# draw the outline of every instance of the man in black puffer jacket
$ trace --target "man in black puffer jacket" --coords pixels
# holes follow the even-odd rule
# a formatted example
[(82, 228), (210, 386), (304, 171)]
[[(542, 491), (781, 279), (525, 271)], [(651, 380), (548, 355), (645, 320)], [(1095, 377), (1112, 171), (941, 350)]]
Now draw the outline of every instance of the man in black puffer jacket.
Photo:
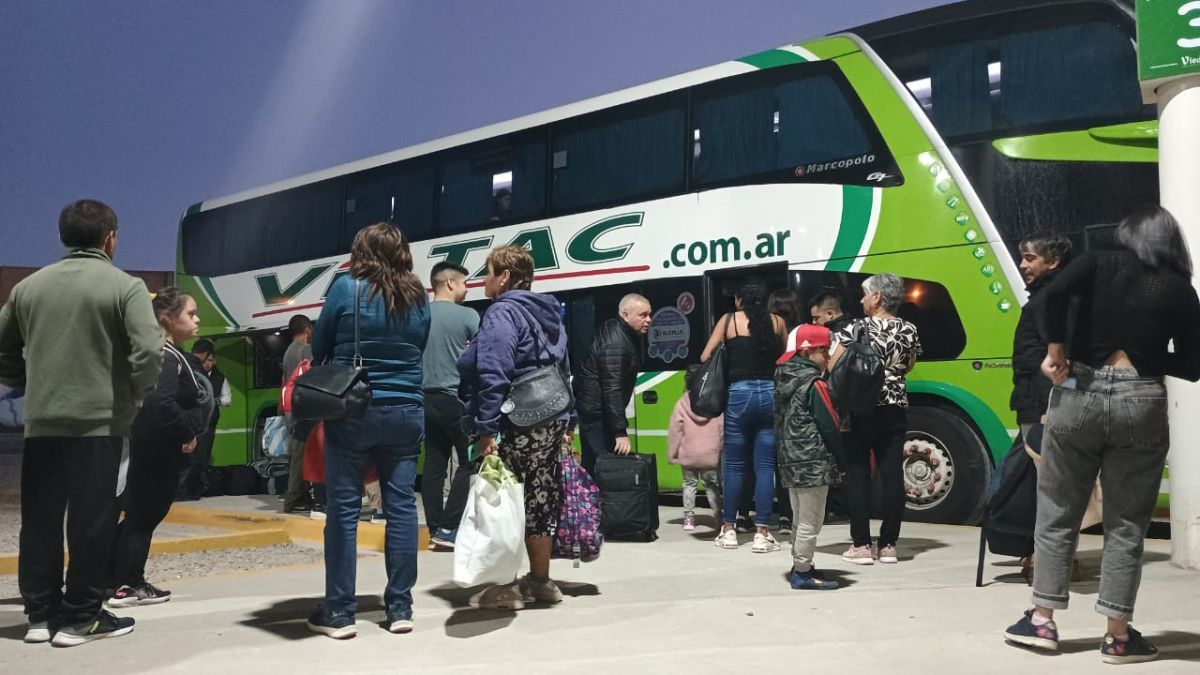
[(1052, 383), (1041, 373), (1041, 364), (1047, 353), (1047, 345), (1042, 331), (1044, 298), (1040, 293), (1066, 264), (1071, 248), (1071, 241), (1062, 235), (1041, 232), (1024, 239), (1019, 246), (1021, 257), (1020, 268), (1026, 281), (1029, 299), (1023, 309), (1015, 331), (1012, 360), (1014, 389), (1010, 399), (1010, 408), (1016, 412), (1023, 439), (1033, 425), (1039, 424), (1047, 409)]
[(651, 319), (651, 306), (646, 298), (637, 294), (629, 294), (623, 297), (619, 305), (619, 316), (603, 323), (594, 336), (590, 353), (581, 365), (573, 383), (580, 426), (580, 437), (582, 448), (582, 464), (589, 474), (593, 472), (598, 455), (614, 452), (627, 455), (631, 448), (628, 436), (625, 409), (633, 393), (637, 374), (641, 368), (643, 347), (642, 338), (648, 331)]

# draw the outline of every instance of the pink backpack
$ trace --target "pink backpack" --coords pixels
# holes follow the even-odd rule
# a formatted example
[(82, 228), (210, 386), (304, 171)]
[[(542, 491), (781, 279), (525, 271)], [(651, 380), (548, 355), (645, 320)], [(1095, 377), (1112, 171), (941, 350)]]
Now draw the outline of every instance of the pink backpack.
[(561, 453), (562, 473), (562, 496), (556, 534), (553, 544), (552, 558), (573, 560), (576, 568), (580, 562), (590, 562), (598, 558), (603, 541), (603, 536), (600, 531), (600, 494), (595, 483), (571, 453)]

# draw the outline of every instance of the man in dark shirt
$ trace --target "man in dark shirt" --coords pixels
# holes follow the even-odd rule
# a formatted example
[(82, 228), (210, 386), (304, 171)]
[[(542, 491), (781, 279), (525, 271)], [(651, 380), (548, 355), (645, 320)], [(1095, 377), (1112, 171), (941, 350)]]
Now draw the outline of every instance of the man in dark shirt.
[(833, 334), (837, 334), (852, 321), (853, 317), (845, 315), (840, 297), (832, 292), (822, 292), (810, 300), (810, 314), (814, 324), (826, 327)]
[(590, 353), (581, 365), (573, 383), (580, 428), (583, 467), (592, 474), (598, 455), (611, 453), (629, 454), (631, 446), (627, 431), (626, 407), (633, 393), (637, 374), (641, 367), (643, 348), (641, 338), (648, 332), (651, 320), (651, 306), (646, 298), (637, 294), (628, 294), (619, 303), (619, 316), (609, 320), (600, 326), (593, 340)]
[(1027, 284), (1029, 299), (1023, 309), (1015, 331), (1012, 358), (1014, 388), (1010, 400), (1010, 408), (1016, 412), (1022, 439), (1028, 434), (1032, 426), (1039, 423), (1046, 411), (1052, 386), (1051, 382), (1041, 371), (1041, 364), (1046, 355), (1047, 345), (1043, 328), (1044, 296), (1041, 292), (1057, 275), (1068, 259), (1071, 249), (1071, 241), (1063, 235), (1041, 233), (1030, 236), (1019, 243), (1021, 257), (1020, 268)]
[(228, 381), (216, 364), (214, 343), (210, 339), (202, 338), (195, 342), (188, 357), (195, 371), (208, 379), (211, 385), (214, 396), (213, 412), (206, 431), (198, 437), (198, 444), (195, 451), (185, 456), (185, 465), (181, 472), (180, 493), (175, 499), (198, 499), (203, 496), (205, 487), (202, 480), (203, 469), (211, 464), (211, 457), (221, 408), (231, 405), (231, 392)]
[[(285, 422), (288, 432), (289, 479), (283, 507), (284, 513), (312, 508), (313, 504), (308, 492), (309, 485), (303, 479), (303, 456), (304, 448), (311, 425), (295, 421), (290, 414), (285, 414)], [(313, 322), (306, 316), (297, 314), (290, 319), (288, 328), (292, 341), (284, 355), (283, 362), (284, 385), (302, 361), (312, 359), (311, 337), (313, 330)]]

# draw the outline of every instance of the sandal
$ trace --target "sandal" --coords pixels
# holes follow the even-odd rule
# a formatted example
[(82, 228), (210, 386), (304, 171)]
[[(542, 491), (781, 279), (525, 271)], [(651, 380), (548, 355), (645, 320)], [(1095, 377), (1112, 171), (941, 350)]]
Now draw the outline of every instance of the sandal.
[(469, 600), (469, 605), (474, 608), (493, 610), (521, 610), (525, 608), (525, 604), (522, 592), (516, 583), (494, 585), (471, 596)]

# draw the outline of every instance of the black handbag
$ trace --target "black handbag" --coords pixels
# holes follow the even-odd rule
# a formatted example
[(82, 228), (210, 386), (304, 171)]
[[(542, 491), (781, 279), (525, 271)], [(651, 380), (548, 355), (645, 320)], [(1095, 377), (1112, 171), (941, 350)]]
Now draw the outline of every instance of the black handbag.
[(688, 394), (693, 412), (701, 417), (714, 418), (724, 413), (727, 404), (729, 385), (725, 348), (726, 344), (725, 337), (730, 319), (732, 315), (728, 314), (721, 328), (721, 341), (708, 360), (700, 365), (699, 369), (694, 373), (688, 386)]
[[(536, 428), (559, 417), (573, 408), (575, 402), (571, 387), (560, 363), (556, 362), (540, 367), (513, 380), (507, 396), (500, 409), (514, 427), (523, 429)], [(534, 341), (535, 355), (541, 356), (543, 346), (541, 328), (522, 310), (518, 310), (529, 324)], [(554, 360), (547, 347), (546, 355)]]
[(359, 281), (355, 280), (354, 331), (354, 356), (352, 364), (325, 364), (313, 366), (295, 380), (292, 398), (292, 414), (294, 419), (303, 421), (318, 420), (331, 420), (362, 417), (371, 401), (371, 388), (367, 371), (362, 364), (359, 340)]

